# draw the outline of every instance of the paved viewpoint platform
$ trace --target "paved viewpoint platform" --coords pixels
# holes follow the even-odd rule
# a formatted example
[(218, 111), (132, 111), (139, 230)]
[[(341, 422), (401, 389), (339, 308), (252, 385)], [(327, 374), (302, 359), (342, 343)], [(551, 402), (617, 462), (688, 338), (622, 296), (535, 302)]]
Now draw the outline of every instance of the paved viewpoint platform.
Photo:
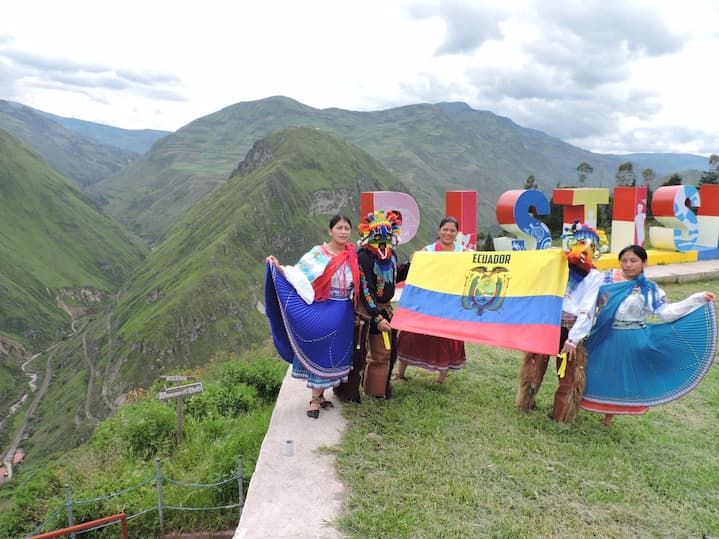
[(648, 265), (645, 270), (647, 277), (659, 283), (678, 283), (712, 279), (719, 279), (719, 259), (712, 259), (688, 263), (670, 264)]
[(303, 380), (291, 378), (291, 366), (288, 367), (270, 423), (246, 497), (246, 501), (234, 539), (278, 538), (307, 539), (332, 539), (345, 537), (330, 525), (339, 513), (345, 498), (343, 485), (335, 475), (334, 456), (318, 451), (321, 447), (337, 445), (348, 424), (343, 417), (343, 404), (333, 397), (331, 391), (326, 391), (326, 397), (334, 402), (335, 409), (321, 410), (318, 420), (307, 417), (306, 412), (311, 395)]
[[(333, 539), (345, 537), (331, 525), (340, 513), (346, 496), (344, 486), (336, 476), (333, 456), (317, 450), (338, 443), (347, 426), (343, 416), (343, 405), (328, 392), (326, 396), (335, 402), (336, 409), (321, 412), (318, 420), (309, 419), (305, 413), (311, 394), (303, 381), (292, 379), (288, 368), (260, 453), (256, 468), (250, 483), (242, 516), (233, 539), (281, 538), (302, 539)], [(719, 280), (719, 259), (688, 263), (649, 265), (646, 270), (647, 276), (659, 283), (678, 283), (709, 279)], [(292, 440), (292, 455), (287, 454), (287, 440)], [(719, 282), (713, 291), (719, 292)]]

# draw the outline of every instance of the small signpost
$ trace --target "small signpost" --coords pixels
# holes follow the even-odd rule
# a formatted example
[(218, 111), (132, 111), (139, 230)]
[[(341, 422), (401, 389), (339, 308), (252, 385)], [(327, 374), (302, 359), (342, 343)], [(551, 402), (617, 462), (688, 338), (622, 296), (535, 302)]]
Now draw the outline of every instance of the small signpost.
[(177, 427), (176, 438), (178, 443), (181, 443), (183, 438), (182, 428), (183, 418), (183, 397), (189, 395), (203, 392), (202, 382), (194, 382), (182, 385), (168, 387), (167, 382), (175, 383), (188, 381), (195, 378), (193, 376), (169, 375), (160, 377), (165, 381), (165, 387), (158, 395), (158, 399), (163, 400), (176, 399), (177, 413)]

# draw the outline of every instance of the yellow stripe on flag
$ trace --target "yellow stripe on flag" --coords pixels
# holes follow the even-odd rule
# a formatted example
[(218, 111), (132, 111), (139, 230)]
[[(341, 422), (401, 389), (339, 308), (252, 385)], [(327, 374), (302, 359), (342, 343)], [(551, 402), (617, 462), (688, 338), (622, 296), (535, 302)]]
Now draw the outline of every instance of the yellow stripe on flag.
[(546, 250), (466, 252), (451, 253), (417, 252), (413, 256), (406, 284), (433, 291), (455, 295), (462, 295), (469, 275), (477, 275), (477, 271), (485, 271), (489, 274), (500, 271), (506, 274), (507, 281), (506, 296), (513, 297), (554, 295), (563, 296), (568, 278), (568, 267), (566, 257), (561, 249), (548, 249)]

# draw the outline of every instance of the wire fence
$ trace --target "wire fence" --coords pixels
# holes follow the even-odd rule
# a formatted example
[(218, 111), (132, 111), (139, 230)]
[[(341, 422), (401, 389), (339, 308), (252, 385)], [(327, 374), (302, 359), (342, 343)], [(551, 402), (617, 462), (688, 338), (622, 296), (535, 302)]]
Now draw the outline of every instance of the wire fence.
[[(40, 533), (52, 523), (57, 527), (60, 514), (65, 512), (67, 521), (67, 527), (75, 526), (74, 507), (102, 502), (128, 494), (154, 482), (156, 484), (157, 502), (155, 506), (145, 508), (134, 513), (126, 515), (126, 520), (130, 521), (152, 511), (157, 511), (159, 531), (160, 535), (164, 534), (165, 510), (190, 511), (204, 511), (239, 508), (238, 523), (244, 504), (242, 457), (240, 456), (237, 461), (237, 475), (212, 483), (189, 483), (167, 477), (162, 474), (160, 458), (156, 458), (156, 471), (155, 475), (131, 487), (109, 494), (90, 499), (80, 500), (73, 500), (69, 485), (65, 485), (65, 503), (56, 510), (39, 526), (27, 536), (31, 538)], [(163, 483), (166, 483), (192, 489), (218, 488), (236, 481), (238, 486), (238, 503), (202, 507), (167, 505), (165, 503), (163, 493)], [(100, 529), (113, 523), (109, 523), (95, 527), (88, 531)], [(69, 535), (73, 538), (77, 535), (73, 533)]]

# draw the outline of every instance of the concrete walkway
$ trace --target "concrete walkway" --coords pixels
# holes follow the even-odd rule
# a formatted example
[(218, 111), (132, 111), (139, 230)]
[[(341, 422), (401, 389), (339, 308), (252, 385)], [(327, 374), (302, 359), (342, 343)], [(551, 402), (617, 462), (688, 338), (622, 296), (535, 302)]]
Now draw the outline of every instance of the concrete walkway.
[(719, 259), (713, 259), (688, 263), (657, 265), (650, 265), (646, 267), (645, 272), (647, 277), (659, 283), (678, 283), (689, 282), (698, 280), (719, 279)]
[(317, 452), (322, 447), (336, 445), (348, 425), (342, 414), (343, 404), (333, 397), (331, 389), (325, 392), (326, 397), (334, 402), (335, 409), (321, 411), (317, 421), (306, 416), (306, 412), (311, 395), (305, 381), (291, 378), (291, 365), (285, 376), (248, 490), (242, 515), (233, 539), (276, 538), (309, 539), (332, 539), (345, 537), (330, 525), (340, 512), (345, 496), (343, 485), (336, 476), (334, 456)]
[[(257, 465), (249, 486), (244, 509), (233, 539), (278, 538), (307, 539), (332, 539), (344, 537), (331, 525), (341, 511), (345, 496), (344, 486), (336, 476), (333, 456), (317, 452), (322, 447), (337, 444), (348, 425), (342, 415), (343, 405), (328, 391), (326, 396), (335, 402), (336, 409), (321, 412), (318, 420), (309, 419), (305, 413), (310, 397), (304, 381), (292, 379), (289, 368), (282, 385), (266, 436), (262, 445)], [(708, 279), (719, 279), (719, 259), (689, 263), (647, 266), (646, 275), (659, 283), (677, 283)], [(287, 440), (292, 440), (293, 450), (291, 456), (286, 453)]]

